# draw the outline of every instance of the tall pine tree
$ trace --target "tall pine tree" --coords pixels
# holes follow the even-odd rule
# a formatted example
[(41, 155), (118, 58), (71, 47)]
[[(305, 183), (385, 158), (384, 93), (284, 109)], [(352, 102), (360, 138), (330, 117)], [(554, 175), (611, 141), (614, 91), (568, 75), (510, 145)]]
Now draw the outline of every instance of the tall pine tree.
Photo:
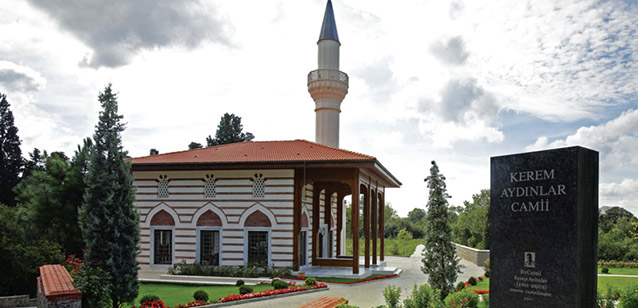
[(241, 117), (231, 114), (226, 113), (222, 116), (216, 132), (215, 139), (210, 136), (206, 138), (207, 142), (207, 146), (212, 146), (235, 143), (239, 142), (250, 141), (254, 139), (254, 135), (249, 132), (243, 133), (243, 126), (241, 123)]
[(110, 274), (112, 307), (117, 308), (127, 302), (131, 302), (137, 297), (139, 286), (137, 278), (138, 264), (135, 257), (138, 253), (139, 232), (138, 215), (133, 206), (134, 196), (132, 185), (133, 179), (130, 170), (130, 163), (125, 161), (126, 155), (121, 142), (121, 132), (126, 128), (121, 122), (122, 116), (118, 114), (118, 105), (116, 95), (109, 84), (98, 98), (103, 109), (100, 113), (99, 120), (93, 137), (94, 141), (89, 157), (88, 172), (85, 179), (86, 188), (84, 196), (84, 201), (80, 213), (80, 221), (83, 235), (86, 241), (88, 250), (85, 256), (87, 260), (98, 266)]
[(446, 191), (445, 177), (439, 173), (438, 165), (432, 160), (432, 166), (430, 170), (430, 175), (425, 180), (429, 189), (429, 199), (425, 225), (425, 248), (422, 261), (423, 263), (422, 271), (429, 276), (428, 281), (433, 288), (441, 290), (442, 300), (451, 291), (459, 273), (460, 273), (461, 266), (458, 259), (455, 255), (455, 248), (452, 242), (452, 230), (449, 221), (449, 212), (447, 199), (450, 198)]
[(14, 125), (14, 118), (5, 94), (0, 93), (0, 204), (5, 204), (11, 206), (15, 206), (15, 195), (13, 188), (17, 185), (21, 168), (23, 163), (22, 159), (20, 146), (21, 142), (17, 134), (18, 130)]

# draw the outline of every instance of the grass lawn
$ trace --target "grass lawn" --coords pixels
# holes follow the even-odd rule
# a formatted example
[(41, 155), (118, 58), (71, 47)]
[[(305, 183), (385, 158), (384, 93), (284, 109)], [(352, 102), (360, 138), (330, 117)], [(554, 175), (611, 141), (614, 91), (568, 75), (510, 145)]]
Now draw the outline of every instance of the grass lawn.
[(638, 284), (638, 277), (616, 277), (602, 276), (598, 276), (598, 290), (604, 293), (606, 290), (608, 285), (615, 289), (622, 291), (629, 285)]
[[(616, 277), (602, 276), (598, 276), (598, 290), (604, 293), (609, 285), (613, 288), (619, 290), (624, 290), (625, 287), (632, 284), (638, 284), (638, 277)], [(482, 280), (482, 282), (478, 282), (476, 286), (471, 286), (467, 289), (478, 290), (489, 290), (489, 278)]]
[(489, 278), (487, 278), (482, 281), (478, 282), (477, 281), (477, 285), (468, 287), (469, 290), (489, 290)]
[[(193, 293), (198, 290), (203, 290), (207, 292), (209, 296), (209, 302), (232, 294), (239, 294), (239, 287), (235, 286), (212, 286), (204, 285), (200, 286), (157, 283), (140, 283), (139, 295), (134, 304), (138, 307), (140, 298), (145, 295), (155, 295), (159, 297), (163, 300), (165, 304), (172, 307), (194, 301)], [(255, 292), (273, 289), (271, 285), (254, 285), (256, 286), (251, 286)]]
[[(631, 275), (638, 275), (638, 268), (614, 268), (608, 267), (609, 271), (608, 274)], [(598, 272), (599, 274), (603, 273), (601, 271), (602, 267), (598, 267)]]
[[(424, 243), (424, 239), (401, 240), (395, 239), (385, 239), (384, 244), (384, 256), (408, 256), (412, 255), (417, 245)], [(353, 255), (353, 248), (352, 239), (348, 238), (346, 241), (346, 255)], [(364, 255), (364, 240), (360, 238), (359, 243), (359, 254), (360, 256)], [(380, 242), (378, 239), (377, 244), (377, 253), (380, 249)], [(370, 249), (372, 255), (372, 246)]]

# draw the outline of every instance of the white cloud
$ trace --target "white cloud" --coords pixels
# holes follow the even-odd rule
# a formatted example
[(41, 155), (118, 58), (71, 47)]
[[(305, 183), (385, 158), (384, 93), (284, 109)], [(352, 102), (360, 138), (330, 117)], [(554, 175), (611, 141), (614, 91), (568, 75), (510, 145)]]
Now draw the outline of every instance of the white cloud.
[(638, 213), (638, 179), (632, 179), (626, 178), (619, 182), (603, 183), (600, 184), (600, 196), (601, 202), (600, 206), (620, 206), (634, 213), (634, 214)]
[(129, 63), (131, 58), (140, 50), (174, 46), (196, 47), (206, 41), (214, 41), (230, 45), (227, 34), (228, 28), (218, 15), (215, 6), (202, 3), (198, 0), (180, 1), (167, 1), (151, 0), (131, 1), (123, 0), (113, 1), (91, 0), (57, 1), (45, 0), (29, 0), (32, 5), (48, 13), (63, 28), (88, 45), (94, 50), (85, 58), (84, 63), (93, 67), (116, 67)]
[(19, 65), (9, 61), (0, 60), (0, 85), (2, 85), (9, 90), (14, 91), (34, 91), (41, 90), (46, 84), (46, 79), (38, 72), (27, 66)]
[(638, 110), (630, 110), (624, 112), (618, 117), (600, 125), (579, 128), (574, 134), (570, 135), (563, 139), (558, 139), (550, 142), (546, 136), (539, 137), (535, 143), (527, 147), (526, 150), (536, 150), (576, 145), (590, 148), (601, 153), (601, 167), (604, 169), (621, 170), (628, 167), (637, 167), (638, 165), (638, 135)]

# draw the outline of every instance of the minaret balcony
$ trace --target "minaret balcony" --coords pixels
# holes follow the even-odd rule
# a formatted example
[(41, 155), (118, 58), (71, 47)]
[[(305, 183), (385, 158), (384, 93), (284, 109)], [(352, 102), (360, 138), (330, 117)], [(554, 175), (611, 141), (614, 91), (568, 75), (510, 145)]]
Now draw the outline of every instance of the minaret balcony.
[(320, 69), (312, 71), (308, 74), (308, 85), (316, 81), (325, 81), (342, 83), (347, 89), (349, 82), (349, 78), (347, 74), (338, 70), (328, 69)]

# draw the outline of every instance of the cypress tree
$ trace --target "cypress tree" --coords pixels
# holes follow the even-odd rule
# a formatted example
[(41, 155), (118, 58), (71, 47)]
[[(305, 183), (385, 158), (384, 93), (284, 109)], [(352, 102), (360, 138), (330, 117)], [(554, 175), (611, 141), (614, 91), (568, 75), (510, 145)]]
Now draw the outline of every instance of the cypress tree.
[(83, 235), (87, 244), (86, 259), (110, 274), (111, 300), (113, 308), (119, 307), (124, 303), (133, 301), (137, 296), (139, 287), (137, 278), (138, 264), (135, 257), (138, 253), (139, 232), (138, 215), (133, 206), (134, 196), (132, 185), (133, 179), (130, 170), (130, 163), (125, 161), (126, 155), (121, 142), (121, 132), (125, 129), (125, 125), (121, 122), (122, 116), (118, 114), (118, 107), (116, 95), (109, 84), (98, 98), (103, 109), (100, 113), (99, 120), (93, 137), (94, 141), (89, 155), (88, 172), (85, 179), (86, 189), (84, 195), (84, 200), (80, 213), (80, 221)]
[(5, 94), (0, 93), (0, 203), (11, 206), (15, 206), (15, 195), (13, 188), (17, 185), (21, 169), (23, 164), (20, 146), (21, 142), (17, 134), (18, 130), (14, 125), (14, 118)]
[(449, 221), (449, 212), (447, 199), (450, 198), (446, 191), (445, 177), (439, 173), (438, 165), (432, 160), (432, 166), (430, 170), (430, 175), (425, 180), (429, 189), (429, 193), (428, 210), (426, 215), (425, 230), (425, 249), (423, 253), (422, 265), (422, 271), (427, 274), (430, 285), (434, 288), (440, 290), (442, 299), (450, 293), (460, 271), (459, 259), (455, 255), (455, 248), (452, 242), (452, 230)]

